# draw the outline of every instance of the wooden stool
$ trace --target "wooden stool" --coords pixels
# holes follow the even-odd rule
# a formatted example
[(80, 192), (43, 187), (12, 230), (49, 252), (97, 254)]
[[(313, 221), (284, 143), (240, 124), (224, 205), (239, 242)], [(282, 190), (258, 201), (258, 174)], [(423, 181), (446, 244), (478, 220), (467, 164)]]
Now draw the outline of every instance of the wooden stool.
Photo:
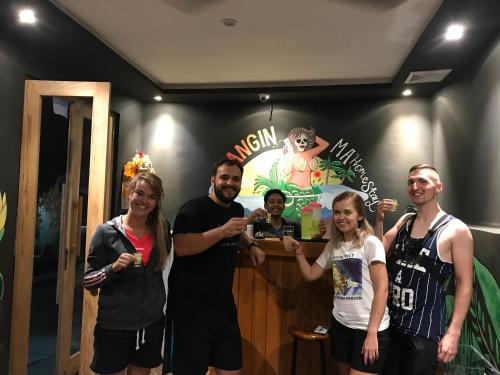
[(292, 363), (291, 374), (295, 375), (296, 371), (296, 364), (297, 348), (298, 340), (303, 340), (309, 342), (318, 342), (320, 346), (321, 375), (326, 375), (325, 360), (324, 341), (328, 339), (328, 334), (318, 334), (313, 331), (319, 325), (315, 323), (302, 323), (293, 325), (288, 328), (288, 332), (293, 338), (293, 346)]

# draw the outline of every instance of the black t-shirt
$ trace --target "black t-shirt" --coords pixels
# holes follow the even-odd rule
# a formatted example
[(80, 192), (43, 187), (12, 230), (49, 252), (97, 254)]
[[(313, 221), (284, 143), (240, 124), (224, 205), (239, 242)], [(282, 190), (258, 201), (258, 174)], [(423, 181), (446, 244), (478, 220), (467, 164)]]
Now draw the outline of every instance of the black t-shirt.
[[(237, 256), (239, 236), (226, 238), (204, 251), (196, 255), (180, 257), (176, 255), (169, 275), (168, 314), (175, 318), (195, 318), (199, 320), (209, 320), (215, 317), (223, 318), (226, 313), (235, 316), (236, 310), (232, 293), (232, 287), (234, 271)], [(207, 196), (187, 201), (180, 209), (174, 223), (173, 235), (185, 233), (201, 233), (223, 225), (230, 219), (234, 217), (243, 217), (244, 211), (241, 204), (233, 202), (230, 207), (220, 206)]]

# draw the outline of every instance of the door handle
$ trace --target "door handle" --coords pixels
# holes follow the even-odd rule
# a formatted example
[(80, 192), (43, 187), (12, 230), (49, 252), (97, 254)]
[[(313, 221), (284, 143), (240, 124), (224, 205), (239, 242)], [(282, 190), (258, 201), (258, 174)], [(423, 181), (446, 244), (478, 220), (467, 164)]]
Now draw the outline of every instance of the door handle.
[(64, 271), (66, 271), (68, 267), (69, 252), (68, 248), (65, 248), (64, 253)]

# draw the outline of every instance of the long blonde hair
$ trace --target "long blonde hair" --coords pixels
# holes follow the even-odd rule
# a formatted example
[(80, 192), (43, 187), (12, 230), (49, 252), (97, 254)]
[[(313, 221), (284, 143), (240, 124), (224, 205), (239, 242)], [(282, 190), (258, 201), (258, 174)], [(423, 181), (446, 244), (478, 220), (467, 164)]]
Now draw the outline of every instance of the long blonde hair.
[(165, 265), (167, 257), (170, 251), (171, 243), (168, 224), (161, 214), (161, 203), (163, 196), (163, 191), (162, 180), (155, 174), (148, 172), (142, 172), (133, 177), (127, 186), (127, 191), (129, 195), (133, 193), (137, 184), (142, 180), (147, 182), (150, 186), (153, 192), (157, 197), (156, 207), (154, 209), (148, 216), (146, 223), (148, 227), (153, 231), (155, 246), (158, 251), (158, 262), (154, 270), (159, 271), (163, 269)]
[[(354, 192), (350, 192), (346, 191), (336, 196), (333, 201), (332, 206), (333, 211), (335, 203), (348, 199), (351, 199), (354, 207), (358, 214), (362, 216), (362, 219), (358, 221), (358, 225), (354, 233), (353, 245), (358, 247), (362, 246), (368, 236), (374, 234), (373, 229), (367, 220), (364, 210), (364, 203), (360, 195)], [(332, 217), (331, 237), (330, 241), (333, 245), (334, 248), (339, 247), (341, 243), (346, 241), (345, 240), (343, 232), (338, 229)]]

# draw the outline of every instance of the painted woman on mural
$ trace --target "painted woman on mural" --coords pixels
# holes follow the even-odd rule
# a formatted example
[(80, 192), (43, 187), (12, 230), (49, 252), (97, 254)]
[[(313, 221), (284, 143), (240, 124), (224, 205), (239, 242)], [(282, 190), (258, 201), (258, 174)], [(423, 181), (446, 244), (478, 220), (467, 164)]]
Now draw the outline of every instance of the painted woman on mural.
[(291, 129), (285, 142), (286, 145), (284, 149), (285, 154), (284, 161), (284, 171), (286, 182), (296, 184), (301, 188), (305, 188), (311, 185), (311, 172), (315, 171), (318, 167), (318, 162), (314, 158), (328, 147), (329, 143), (316, 135), (313, 127), (307, 129), (299, 127)]

